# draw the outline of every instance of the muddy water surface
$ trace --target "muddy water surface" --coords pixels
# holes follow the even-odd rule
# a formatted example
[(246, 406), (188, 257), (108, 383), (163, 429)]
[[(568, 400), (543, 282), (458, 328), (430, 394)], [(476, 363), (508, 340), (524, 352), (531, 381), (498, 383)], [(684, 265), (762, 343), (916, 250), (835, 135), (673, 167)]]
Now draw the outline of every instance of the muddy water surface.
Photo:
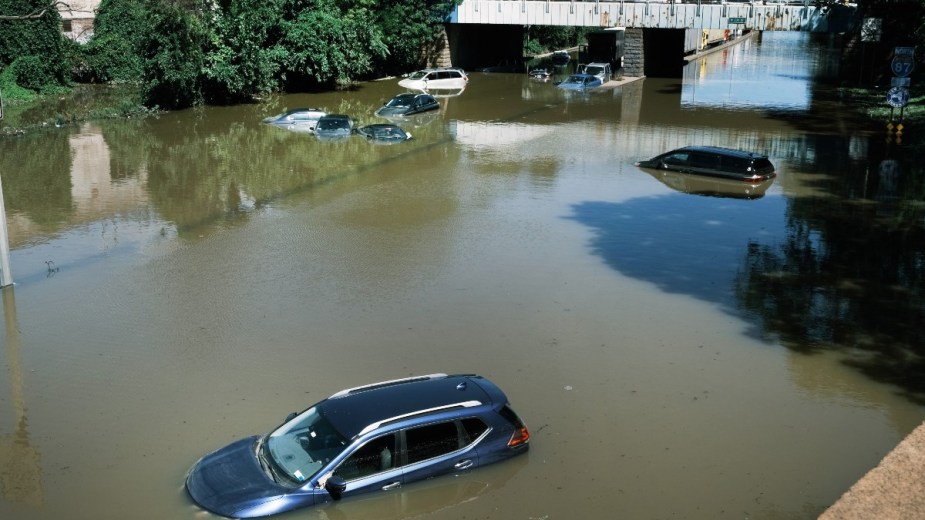
[[(354, 92), (287, 96), (250, 106), (193, 110), (139, 122), (102, 123), (0, 142), (0, 165), (10, 229), (14, 286), (3, 291), (3, 352), (0, 369), (0, 517), (20, 519), (203, 519), (183, 490), (184, 475), (197, 458), (242, 436), (265, 432), (292, 412), (346, 387), (412, 374), (475, 371), (499, 383), (533, 432), (531, 452), (513, 461), (367, 498), (289, 514), (281, 518), (334, 519), (814, 518), (925, 418), (916, 389), (891, 372), (890, 352), (905, 350), (920, 334), (921, 279), (902, 255), (921, 254), (920, 243), (888, 235), (898, 222), (909, 240), (921, 233), (921, 217), (904, 192), (902, 164), (880, 171), (870, 136), (833, 122), (826, 132), (794, 124), (814, 109), (813, 77), (825, 72), (826, 47), (800, 35), (770, 35), (688, 67), (683, 80), (646, 79), (611, 90), (571, 96), (519, 75), (473, 73), (465, 93), (441, 99), (441, 111), (404, 124), (416, 139), (396, 146), (376, 146), (358, 139), (329, 143), (259, 124), (261, 117), (296, 106), (319, 106), (373, 122), (372, 110), (400, 90), (392, 79), (363, 85)], [(673, 177), (637, 169), (633, 162), (685, 144), (712, 144), (765, 151), (779, 169), (774, 183), (754, 188)], [(754, 84), (781, 82), (757, 107)], [(878, 252), (865, 258), (855, 244), (866, 239)]]

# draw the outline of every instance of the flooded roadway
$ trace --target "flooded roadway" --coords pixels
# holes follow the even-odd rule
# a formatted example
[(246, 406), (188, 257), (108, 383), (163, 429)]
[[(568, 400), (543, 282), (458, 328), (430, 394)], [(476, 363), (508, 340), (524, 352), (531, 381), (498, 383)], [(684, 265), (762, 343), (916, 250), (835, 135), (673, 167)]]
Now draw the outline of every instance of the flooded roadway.
[[(197, 458), (238, 438), (268, 430), (286, 416), (342, 388), (415, 374), (470, 371), (488, 376), (503, 388), (534, 434), (527, 457), (377, 496), (289, 514), (280, 518), (335, 519), (811, 518), (818, 515), (925, 417), (912, 356), (921, 333), (923, 220), (901, 154), (893, 160), (867, 135), (813, 101), (813, 77), (826, 73), (828, 47), (785, 33), (773, 34), (689, 65), (683, 81), (650, 78), (607, 91), (572, 96), (519, 75), (474, 73), (464, 94), (441, 100), (441, 111), (407, 126), (416, 139), (398, 146), (374, 146), (361, 140), (328, 143), (259, 124), (261, 117), (297, 106), (319, 106), (372, 122), (374, 108), (401, 90), (392, 80), (362, 85), (354, 92), (284, 96), (259, 105), (191, 110), (144, 121), (106, 122), (0, 141), (0, 165), (10, 229), (15, 287), (4, 290), (0, 414), (0, 517), (18, 519), (203, 518), (182, 490), (184, 475)], [(660, 176), (635, 168), (634, 161), (686, 144), (720, 145), (767, 152), (779, 170), (776, 181), (757, 194), (726, 186), (692, 187), (690, 178)]]

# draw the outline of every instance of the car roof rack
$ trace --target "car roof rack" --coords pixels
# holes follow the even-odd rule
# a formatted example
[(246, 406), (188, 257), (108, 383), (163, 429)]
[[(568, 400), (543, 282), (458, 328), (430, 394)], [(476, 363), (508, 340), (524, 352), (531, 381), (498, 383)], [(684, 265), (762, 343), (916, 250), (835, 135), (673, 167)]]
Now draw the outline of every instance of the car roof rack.
[(341, 397), (354, 393), (392, 386), (403, 384), (411, 382), (442, 378), (446, 378), (448, 374), (440, 373), (396, 379), (392, 380), (369, 384), (342, 390), (337, 392), (329, 397), (329, 399)]
[(421, 415), (425, 415), (440, 411), (458, 408), (470, 408), (482, 405), (481, 401), (475, 400), (468, 401), (445, 405), (417, 411), (383, 419), (370, 424), (363, 428), (356, 436), (360, 436), (376, 429), (386, 424)]

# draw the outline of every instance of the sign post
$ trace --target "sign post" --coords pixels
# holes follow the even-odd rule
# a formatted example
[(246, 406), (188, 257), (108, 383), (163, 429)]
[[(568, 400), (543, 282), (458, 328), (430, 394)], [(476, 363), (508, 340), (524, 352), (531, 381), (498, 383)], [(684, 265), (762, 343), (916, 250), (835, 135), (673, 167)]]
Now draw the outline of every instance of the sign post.
[[(914, 55), (915, 47), (904, 47), (896, 46), (894, 50), (893, 57), (891, 61), (891, 70), (895, 76), (891, 79), (891, 88), (887, 91), (886, 100), (891, 107), (890, 120), (887, 126), (888, 142), (894, 140), (897, 144), (901, 143), (903, 128), (903, 117), (904, 107), (909, 103), (909, 90), (910, 80), (909, 76), (914, 69)], [(896, 107), (900, 109), (899, 123), (893, 125), (893, 111)]]

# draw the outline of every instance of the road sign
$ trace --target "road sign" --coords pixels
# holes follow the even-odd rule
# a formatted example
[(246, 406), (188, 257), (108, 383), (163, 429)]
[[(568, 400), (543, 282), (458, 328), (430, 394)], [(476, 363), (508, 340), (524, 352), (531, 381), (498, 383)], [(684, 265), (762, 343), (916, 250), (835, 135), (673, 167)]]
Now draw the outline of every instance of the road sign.
[(746, 18), (744, 17), (731, 17), (727, 20), (730, 25), (735, 24), (745, 24), (746, 22)]
[(894, 47), (894, 54), (891, 63), (891, 68), (894, 75), (900, 77), (905, 77), (909, 76), (914, 68), (914, 47)]
[(909, 98), (909, 91), (903, 87), (892, 87), (887, 94), (887, 103), (894, 108), (902, 108), (907, 105)]
[(907, 77), (892, 77), (891, 80), (891, 87), (909, 87), (911, 83), (911, 79)]

